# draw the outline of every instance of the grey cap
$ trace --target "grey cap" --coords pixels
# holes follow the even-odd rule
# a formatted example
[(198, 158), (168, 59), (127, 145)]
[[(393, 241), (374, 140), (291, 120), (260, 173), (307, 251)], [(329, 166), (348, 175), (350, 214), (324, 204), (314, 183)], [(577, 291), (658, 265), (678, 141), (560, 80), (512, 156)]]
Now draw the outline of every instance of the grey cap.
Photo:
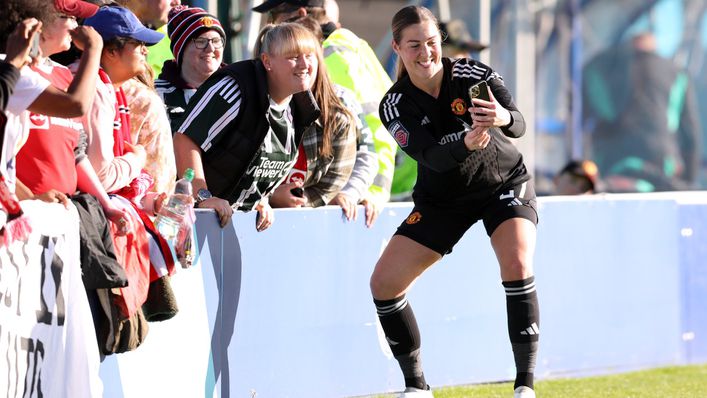
[(442, 45), (447, 45), (470, 51), (480, 51), (485, 49), (489, 46), (473, 39), (468, 30), (464, 21), (458, 19), (454, 19), (449, 21), (439, 23), (439, 27), (442, 33), (444, 40)]

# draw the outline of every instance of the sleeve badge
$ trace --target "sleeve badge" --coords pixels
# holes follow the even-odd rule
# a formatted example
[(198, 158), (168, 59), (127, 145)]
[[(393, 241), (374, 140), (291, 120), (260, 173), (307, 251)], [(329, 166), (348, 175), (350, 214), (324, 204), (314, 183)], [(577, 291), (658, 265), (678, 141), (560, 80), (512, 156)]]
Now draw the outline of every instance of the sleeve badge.
[(401, 148), (407, 147), (409, 140), (409, 133), (399, 121), (394, 121), (388, 129), (391, 134)]

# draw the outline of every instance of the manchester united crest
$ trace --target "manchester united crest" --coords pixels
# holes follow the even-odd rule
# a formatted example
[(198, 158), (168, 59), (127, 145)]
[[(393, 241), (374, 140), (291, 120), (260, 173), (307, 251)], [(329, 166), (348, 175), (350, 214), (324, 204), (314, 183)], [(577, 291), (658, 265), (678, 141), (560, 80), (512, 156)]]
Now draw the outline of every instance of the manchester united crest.
[(415, 212), (411, 214), (408, 217), (405, 222), (408, 224), (415, 224), (419, 222), (421, 220), (422, 216), (419, 212)]
[(451, 104), (451, 108), (453, 113), (458, 116), (462, 115), (466, 112), (467, 108), (467, 107), (464, 100), (460, 98), (456, 98)]
[(204, 17), (203, 16), (202, 21), (203, 26), (208, 27), (210, 27), (214, 25), (214, 21), (209, 17)]

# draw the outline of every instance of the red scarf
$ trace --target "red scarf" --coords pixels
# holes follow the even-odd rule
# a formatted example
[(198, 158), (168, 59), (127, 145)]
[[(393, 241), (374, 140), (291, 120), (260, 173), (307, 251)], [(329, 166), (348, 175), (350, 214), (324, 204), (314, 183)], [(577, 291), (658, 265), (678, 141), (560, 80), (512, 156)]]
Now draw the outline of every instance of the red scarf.
[[(129, 200), (142, 222), (135, 233), (144, 234), (145, 238), (152, 237), (157, 243), (170, 275), (174, 273), (174, 260), (168, 243), (158, 232), (152, 221), (139, 204), (142, 198), (153, 184), (153, 178), (143, 170), (140, 175), (131, 181), (129, 185), (114, 193)], [(115, 88), (116, 102), (113, 135), (114, 141), (113, 152), (116, 157), (125, 155), (124, 142), (132, 143), (130, 132), (130, 113), (128, 103), (122, 87)], [(100, 68), (99, 75), (103, 84), (112, 85), (109, 76)], [(150, 282), (159, 278), (153, 266), (150, 270)]]
[[(116, 98), (115, 111), (115, 115), (113, 127), (113, 156), (118, 157), (125, 155), (124, 142), (132, 143), (130, 131), (130, 112), (127, 100), (122, 86), (114, 89)], [(147, 173), (143, 170), (140, 175), (131, 181), (129, 185), (121, 189), (116, 193), (130, 200), (135, 203), (139, 203), (142, 198), (153, 184), (154, 179)], [(99, 69), (99, 75), (102, 82), (107, 85), (112, 85), (109, 76), (101, 69)]]
[[(116, 95), (115, 116), (113, 130), (114, 143), (113, 148), (114, 156), (120, 156), (124, 155), (124, 142), (126, 141), (131, 142), (129, 109), (125, 95), (121, 86), (114, 90)], [(112, 86), (110, 79), (103, 69), (99, 69), (99, 76), (102, 82), (108, 86)]]

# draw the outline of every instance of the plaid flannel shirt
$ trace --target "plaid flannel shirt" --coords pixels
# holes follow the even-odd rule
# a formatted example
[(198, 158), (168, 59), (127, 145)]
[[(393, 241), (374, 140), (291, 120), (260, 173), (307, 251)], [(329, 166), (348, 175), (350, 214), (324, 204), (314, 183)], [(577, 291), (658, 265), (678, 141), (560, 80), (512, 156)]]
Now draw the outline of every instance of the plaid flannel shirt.
[(349, 180), (356, 158), (357, 144), (355, 130), (347, 128), (335, 132), (332, 141), (332, 156), (324, 158), (319, 155), (319, 149), (322, 145), (321, 141), (323, 130), (322, 124), (318, 121), (304, 132), (302, 143), (307, 159), (307, 174), (304, 184), (304, 193), (311, 207), (317, 207), (327, 205), (341, 190)]

